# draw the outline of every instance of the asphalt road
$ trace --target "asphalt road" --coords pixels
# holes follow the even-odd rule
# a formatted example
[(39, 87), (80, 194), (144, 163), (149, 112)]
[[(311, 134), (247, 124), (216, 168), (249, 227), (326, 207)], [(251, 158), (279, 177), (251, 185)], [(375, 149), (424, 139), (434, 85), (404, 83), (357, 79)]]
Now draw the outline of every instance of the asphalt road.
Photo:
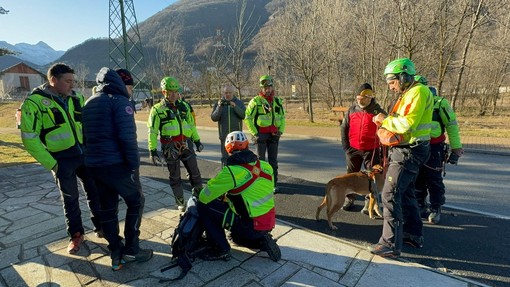
[[(443, 211), (441, 225), (424, 224), (425, 246), (421, 250), (405, 246), (402, 255), (405, 259), (493, 286), (510, 286), (510, 207), (507, 184), (510, 180), (507, 163), (509, 156), (476, 153), (468, 151), (460, 161), (459, 166), (448, 166), (445, 181), (447, 188), (447, 206)], [(345, 160), (339, 141), (329, 139), (287, 136), (282, 138), (279, 159), (280, 186), (281, 192), (276, 197), (278, 218), (320, 232), (366, 246), (376, 242), (380, 236), (382, 221), (370, 219), (360, 213), (363, 202), (360, 196), (355, 210), (350, 212), (339, 211), (334, 219), (334, 224), (340, 228), (336, 232), (328, 229), (324, 211), (320, 222), (315, 221), (315, 211), (324, 196), (324, 184), (334, 176), (344, 172)], [(206, 150), (198, 154), (200, 169), (205, 182), (219, 171), (219, 141), (216, 130), (205, 129), (199, 131)], [(168, 182), (168, 173), (164, 167), (156, 167), (149, 163), (146, 140), (145, 127), (139, 122), (139, 145), (141, 149), (142, 164), (141, 175), (165, 182)]]

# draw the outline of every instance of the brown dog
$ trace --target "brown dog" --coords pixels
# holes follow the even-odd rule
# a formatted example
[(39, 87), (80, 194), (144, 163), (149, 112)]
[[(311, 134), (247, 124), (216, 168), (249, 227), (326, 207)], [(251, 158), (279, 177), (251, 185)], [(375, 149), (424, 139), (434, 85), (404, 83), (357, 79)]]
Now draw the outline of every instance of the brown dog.
[(369, 216), (373, 219), (375, 218), (374, 209), (378, 216), (383, 217), (372, 191), (370, 191), (371, 187), (371, 182), (375, 178), (378, 192), (381, 192), (384, 184), (383, 169), (381, 165), (375, 165), (371, 172), (359, 172), (340, 175), (334, 178), (327, 183), (325, 196), (322, 202), (316, 212), (316, 220), (320, 221), (320, 213), (323, 207), (327, 204), (327, 216), (329, 227), (333, 230), (339, 229), (332, 224), (332, 217), (341, 207), (344, 203), (346, 195), (353, 193), (363, 195), (369, 194)]

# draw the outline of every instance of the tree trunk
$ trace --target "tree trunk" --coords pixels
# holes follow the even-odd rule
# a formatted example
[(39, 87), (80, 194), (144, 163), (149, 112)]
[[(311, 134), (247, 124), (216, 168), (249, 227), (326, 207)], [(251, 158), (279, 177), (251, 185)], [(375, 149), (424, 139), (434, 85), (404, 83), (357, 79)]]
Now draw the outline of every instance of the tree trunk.
[(308, 100), (309, 114), (309, 122), (313, 123), (314, 121), (313, 107), (312, 94), (312, 88), (313, 82), (308, 82), (307, 89)]

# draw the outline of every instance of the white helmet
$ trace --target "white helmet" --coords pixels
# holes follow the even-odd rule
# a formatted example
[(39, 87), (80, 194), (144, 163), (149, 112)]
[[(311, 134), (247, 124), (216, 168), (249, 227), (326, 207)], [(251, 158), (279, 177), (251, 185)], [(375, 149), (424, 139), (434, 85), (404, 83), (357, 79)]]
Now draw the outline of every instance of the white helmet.
[(248, 148), (249, 142), (245, 133), (241, 131), (236, 131), (229, 133), (226, 137), (225, 144), (225, 148), (226, 150), (229, 154), (237, 150), (243, 150)]

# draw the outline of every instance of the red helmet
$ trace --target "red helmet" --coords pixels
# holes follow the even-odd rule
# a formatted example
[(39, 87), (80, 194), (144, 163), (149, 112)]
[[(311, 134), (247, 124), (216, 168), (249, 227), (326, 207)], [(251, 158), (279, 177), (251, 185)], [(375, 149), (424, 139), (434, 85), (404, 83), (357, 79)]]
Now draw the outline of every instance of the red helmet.
[(238, 150), (236, 151), (244, 150), (248, 148), (249, 142), (245, 133), (241, 131), (236, 131), (229, 133), (226, 137), (225, 143), (225, 147), (226, 151), (230, 154), (235, 151)]

